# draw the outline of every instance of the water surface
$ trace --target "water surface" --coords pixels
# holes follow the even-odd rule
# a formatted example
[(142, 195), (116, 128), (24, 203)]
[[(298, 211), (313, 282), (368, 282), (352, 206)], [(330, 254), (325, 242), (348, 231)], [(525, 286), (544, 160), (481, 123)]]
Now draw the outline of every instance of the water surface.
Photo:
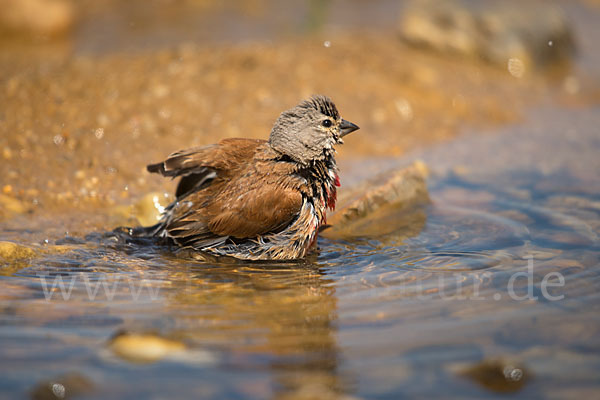
[[(393, 215), (379, 233), (346, 240), (318, 239), (319, 251), (303, 262), (288, 264), (213, 263), (196, 261), (149, 244), (128, 244), (84, 229), (98, 217), (79, 214), (31, 218), (23, 216), (5, 222), (0, 232), (0, 239), (22, 243), (35, 250), (33, 257), (5, 263), (0, 271), (0, 388), (10, 399), (62, 389), (86, 398), (190, 398), (237, 398), (278, 396), (284, 398), (383, 398), (416, 397), (497, 398), (508, 392), (519, 398), (565, 398), (600, 392), (600, 328), (599, 261), (600, 191), (597, 127), (600, 123), (599, 108), (563, 110), (550, 107), (532, 111), (528, 119), (492, 136), (466, 136), (398, 160), (363, 160), (342, 166), (350, 181), (362, 179), (365, 172), (403, 165), (413, 158), (425, 159), (433, 172), (429, 183), (431, 204)], [(116, 347), (115, 342), (128, 335), (163, 338), (164, 353), (145, 359)], [(138, 346), (144, 354), (153, 347), (141, 338)]]

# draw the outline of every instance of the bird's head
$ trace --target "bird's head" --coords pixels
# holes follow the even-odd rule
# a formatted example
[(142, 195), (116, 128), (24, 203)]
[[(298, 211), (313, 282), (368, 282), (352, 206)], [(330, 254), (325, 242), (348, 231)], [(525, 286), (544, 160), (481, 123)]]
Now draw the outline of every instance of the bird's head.
[(276, 121), (270, 134), (269, 143), (273, 149), (307, 166), (311, 161), (322, 160), (334, 153), (334, 145), (343, 143), (342, 137), (358, 129), (358, 126), (341, 118), (335, 105), (328, 97), (321, 95), (316, 95), (302, 102), (293, 108), (283, 112)]

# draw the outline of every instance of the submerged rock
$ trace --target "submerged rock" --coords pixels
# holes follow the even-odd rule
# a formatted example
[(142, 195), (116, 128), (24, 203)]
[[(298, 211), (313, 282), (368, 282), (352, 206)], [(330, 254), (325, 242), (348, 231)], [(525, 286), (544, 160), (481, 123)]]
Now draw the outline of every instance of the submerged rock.
[(112, 354), (123, 360), (135, 363), (151, 363), (163, 360), (175, 361), (193, 365), (203, 365), (213, 363), (216, 359), (210, 352), (199, 349), (189, 348), (187, 345), (180, 341), (159, 336), (152, 333), (137, 333), (121, 331), (115, 334), (108, 344), (108, 347)]
[(465, 376), (489, 390), (499, 393), (510, 393), (519, 391), (531, 377), (529, 371), (516, 363), (499, 360), (485, 360), (477, 364), (467, 368), (462, 371), (461, 375)]
[(88, 395), (94, 391), (94, 384), (86, 377), (77, 373), (71, 373), (48, 381), (39, 382), (31, 392), (31, 398), (35, 400), (68, 399)]
[(574, 51), (574, 41), (571, 28), (560, 8), (546, 2), (484, 1), (471, 2), (464, 0), (454, 0), (438, 1), (422, 0), (412, 2), (401, 17), (400, 30), (402, 38), (413, 45), (427, 47), (443, 52), (449, 52), (482, 59), (508, 69), (512, 75), (520, 77), (530, 68), (541, 67), (568, 60)]
[(124, 360), (140, 363), (151, 363), (173, 355), (186, 350), (186, 346), (181, 342), (164, 338), (153, 334), (142, 334), (119, 332), (109, 341), (109, 346), (113, 353)]
[[(369, 236), (372, 231), (380, 234), (387, 233), (381, 228), (393, 229), (397, 228), (394, 224), (390, 224), (391, 213), (398, 214), (399, 212), (413, 210), (415, 207), (429, 202), (426, 180), (428, 173), (427, 166), (422, 162), (418, 161), (406, 167), (398, 170), (387, 171), (340, 194), (337, 211), (328, 217), (328, 222), (331, 226), (323, 232), (325, 237)], [(409, 215), (404, 215), (402, 219), (412, 220)]]

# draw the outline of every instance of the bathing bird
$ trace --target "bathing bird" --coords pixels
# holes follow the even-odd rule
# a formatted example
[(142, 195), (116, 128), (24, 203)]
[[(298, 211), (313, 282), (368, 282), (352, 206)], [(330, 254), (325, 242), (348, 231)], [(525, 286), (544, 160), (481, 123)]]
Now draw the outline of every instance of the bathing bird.
[(168, 156), (164, 161), (146, 166), (149, 172), (173, 178), (179, 178), (174, 201), (166, 207), (157, 225), (133, 230), (136, 236), (145, 235), (162, 238), (175, 245), (216, 256), (227, 256), (245, 260), (288, 260), (301, 259), (314, 247), (319, 229), (326, 225), (326, 211), (334, 209), (340, 180), (335, 158), (335, 146), (343, 143), (343, 138), (360, 127), (343, 119), (331, 99), (322, 95), (316, 95), (280, 114), (273, 126), (268, 140), (237, 138), (224, 139), (215, 144), (178, 151)]

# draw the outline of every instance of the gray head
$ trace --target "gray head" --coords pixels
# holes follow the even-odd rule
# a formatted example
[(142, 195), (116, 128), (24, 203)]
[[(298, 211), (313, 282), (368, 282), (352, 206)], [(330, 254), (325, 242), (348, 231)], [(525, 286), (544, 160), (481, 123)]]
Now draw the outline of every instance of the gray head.
[(315, 160), (321, 160), (334, 153), (334, 144), (343, 144), (342, 137), (358, 129), (356, 125), (341, 118), (335, 105), (328, 97), (321, 95), (316, 95), (302, 102), (293, 108), (283, 112), (276, 121), (272, 129), (269, 140), (270, 146), (278, 152), (288, 156), (294, 160), (306, 165)]

